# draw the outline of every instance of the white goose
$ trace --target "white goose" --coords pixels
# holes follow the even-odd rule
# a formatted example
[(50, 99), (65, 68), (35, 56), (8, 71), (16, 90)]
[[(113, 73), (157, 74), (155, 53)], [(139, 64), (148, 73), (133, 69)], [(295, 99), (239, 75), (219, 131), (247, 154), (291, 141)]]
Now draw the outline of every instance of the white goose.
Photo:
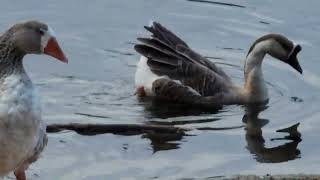
[(276, 34), (269, 34), (261, 37), (254, 42), (247, 55), (244, 67), (245, 82), (243, 87), (239, 87), (233, 84), (228, 75), (213, 63), (204, 57), (194, 51), (182, 40), (170, 31), (157, 22), (153, 22), (152, 26), (147, 26), (144, 28), (153, 34), (150, 38), (137, 38), (142, 43), (135, 45), (135, 50), (142, 55), (142, 56), (137, 66), (137, 70), (135, 76), (136, 94), (139, 96), (155, 96), (155, 97), (169, 100), (180, 103), (198, 106), (219, 108), (224, 105), (233, 104), (238, 104), (259, 103), (268, 101), (268, 94), (262, 71), (262, 62), (266, 54), (268, 54), (277, 59), (288, 64), (302, 74), (302, 70), (296, 56), (301, 50), (301, 46), (295, 44), (282, 35)]
[(37, 98), (37, 94), (34, 90), (33, 85), (23, 67), (23, 59), (26, 54), (46, 54), (54, 57), (64, 62), (68, 61), (58, 44), (51, 28), (47, 25), (43, 23), (35, 21), (27, 21), (29, 22), (20, 23), (13, 26), (0, 36), (0, 178), (13, 171), (18, 180), (26, 180), (25, 171), (32, 162), (36, 161), (47, 143), (46, 127), (41, 118), (41, 108)]

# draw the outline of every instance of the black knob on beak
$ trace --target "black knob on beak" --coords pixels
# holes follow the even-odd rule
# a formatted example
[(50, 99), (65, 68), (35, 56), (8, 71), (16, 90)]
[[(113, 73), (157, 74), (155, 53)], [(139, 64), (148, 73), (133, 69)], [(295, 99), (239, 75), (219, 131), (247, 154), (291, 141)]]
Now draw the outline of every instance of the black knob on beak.
[(300, 73), (302, 74), (303, 71), (299, 63), (297, 58), (297, 54), (302, 50), (302, 47), (300, 45), (296, 45), (294, 48), (294, 49), (290, 55), (289, 54), (288, 61), (287, 60), (288, 64)]

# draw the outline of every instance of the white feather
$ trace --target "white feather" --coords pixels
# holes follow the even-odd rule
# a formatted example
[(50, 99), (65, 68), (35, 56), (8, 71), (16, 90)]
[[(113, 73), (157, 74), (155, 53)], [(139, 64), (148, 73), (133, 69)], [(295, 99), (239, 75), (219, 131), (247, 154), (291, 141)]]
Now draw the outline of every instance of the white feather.
[(141, 56), (140, 60), (137, 65), (137, 68), (135, 76), (135, 84), (136, 88), (143, 87), (145, 91), (147, 96), (151, 96), (155, 94), (152, 91), (152, 83), (156, 80), (162, 78), (169, 78), (166, 76), (159, 76), (153, 73), (150, 69), (147, 64), (147, 58), (143, 56)]
[(56, 36), (55, 37), (55, 32), (53, 30), (50, 26), (48, 26), (48, 30), (46, 32), (44, 29), (45, 34), (41, 37), (41, 47), (42, 53), (46, 47), (48, 43), (50, 38), (55, 38)]

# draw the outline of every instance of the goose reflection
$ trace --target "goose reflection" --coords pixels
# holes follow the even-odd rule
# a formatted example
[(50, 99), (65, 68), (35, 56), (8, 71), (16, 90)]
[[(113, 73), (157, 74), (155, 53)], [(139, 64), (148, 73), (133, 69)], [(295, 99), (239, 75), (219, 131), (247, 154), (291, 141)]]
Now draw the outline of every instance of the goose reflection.
[(204, 108), (200, 108), (196, 106), (182, 104), (176, 103), (168, 103), (168, 101), (161, 99), (160, 99), (153, 97), (139, 97), (138, 100), (140, 104), (144, 106), (144, 112), (145, 118), (160, 118), (164, 119), (173, 117), (188, 116), (197, 116), (207, 114), (216, 114), (220, 112), (219, 110), (213, 109)]
[(246, 133), (245, 136), (247, 144), (247, 148), (251, 154), (253, 154), (258, 162), (265, 163), (278, 163), (293, 160), (300, 157), (301, 152), (298, 148), (298, 145), (301, 141), (301, 135), (297, 130), (299, 123), (294, 125), (287, 128), (278, 130), (277, 132), (285, 132), (289, 134), (283, 138), (271, 139), (271, 141), (276, 140), (289, 140), (291, 141), (278, 146), (270, 148), (265, 147), (265, 140), (262, 134), (262, 128), (270, 121), (266, 119), (259, 118), (259, 113), (266, 109), (268, 107), (265, 105), (258, 105), (256, 106), (249, 106), (245, 107), (246, 112), (243, 118), (243, 121), (246, 125), (245, 129)]
[(143, 135), (142, 134), (142, 138), (146, 138), (150, 140), (151, 141), (150, 144), (153, 151), (153, 153), (155, 153), (159, 151), (170, 150), (179, 149), (180, 147), (180, 142), (183, 138), (184, 134), (163, 133), (159, 134), (153, 133), (147, 133)]
[[(257, 104), (244, 106), (245, 114), (242, 119), (245, 126), (245, 137), (247, 144), (247, 148), (251, 154), (253, 154), (258, 162), (265, 163), (278, 163), (296, 159), (300, 157), (301, 152), (298, 148), (298, 145), (301, 141), (301, 135), (297, 130), (299, 123), (284, 129), (277, 130), (277, 132), (282, 132), (288, 134), (280, 138), (271, 139), (271, 141), (278, 141), (285, 140), (284, 144), (274, 147), (268, 148), (265, 144), (265, 140), (262, 132), (262, 128), (269, 123), (268, 119), (259, 118), (260, 113), (268, 108), (267, 103), (261, 104)], [(145, 116), (148, 118), (166, 118), (191, 115), (196, 116), (200, 116), (204, 114), (216, 114), (220, 111), (209, 111), (206, 109), (199, 109), (195, 107), (185, 106), (182, 104), (172, 104), (165, 101), (164, 102), (157, 100), (145, 98), (138, 100), (144, 105), (145, 111)], [(148, 133), (142, 136), (144, 138), (148, 138), (151, 142), (151, 146), (154, 152), (164, 150), (177, 149), (182, 142), (183, 138), (186, 134), (158, 134)], [(162, 121), (149, 121), (145, 124), (170, 126), (192, 124), (207, 123), (222, 120), (221, 118), (215, 118), (207, 118), (192, 120)], [(239, 127), (219, 128), (221, 129), (213, 128), (196, 128), (199, 130), (227, 130), (241, 128), (240, 125)]]
[[(149, 119), (150, 118), (156, 118), (165, 119), (173, 117), (190, 116), (200, 116), (200, 118), (189, 120), (164, 121), (160, 120), (155, 121), (151, 120), (145, 122), (145, 124), (150, 125), (173, 127), (178, 125), (199, 124), (204, 123), (208, 123), (220, 120), (220, 118), (212, 117), (214, 118), (201, 118), (201, 115), (208, 114), (214, 114), (219, 111), (213, 110), (200, 108), (189, 106), (183, 104), (179, 104), (169, 103), (166, 101), (162, 101), (161, 99), (157, 99), (148, 97), (142, 97), (138, 99), (140, 103), (144, 106), (145, 118)], [(180, 144), (183, 143), (184, 136), (188, 134), (163, 133), (159, 134), (159, 133), (148, 132), (141, 137), (150, 140), (150, 144), (153, 151), (155, 153), (158, 151), (168, 150), (172, 150), (180, 148)]]

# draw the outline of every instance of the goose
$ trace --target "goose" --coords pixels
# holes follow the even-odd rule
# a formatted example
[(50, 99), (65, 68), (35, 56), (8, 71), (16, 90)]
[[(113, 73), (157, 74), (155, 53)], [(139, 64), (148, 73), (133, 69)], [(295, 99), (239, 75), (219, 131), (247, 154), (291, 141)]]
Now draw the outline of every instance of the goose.
[(68, 62), (55, 37), (53, 30), (47, 25), (41, 22), (35, 21), (28, 21), (20, 23), (14, 25), (0, 36), (0, 179), (4, 176), (13, 171), (17, 180), (26, 180), (25, 171), (29, 165), (37, 160), (47, 143), (46, 127), (41, 118), (41, 107), (38, 100), (38, 96), (29, 77), (26, 72), (23, 65), (23, 59), (26, 54), (46, 54), (66, 63)]
[(135, 44), (134, 48), (141, 56), (136, 68), (135, 81), (136, 93), (138, 97), (148, 96), (197, 107), (220, 108), (225, 105), (237, 104), (241, 105), (245, 104), (260, 103), (268, 102), (269, 98), (267, 88), (262, 71), (262, 63), (265, 56), (267, 54), (289, 65), (297, 71), (302, 74), (302, 69), (297, 59), (297, 55), (302, 49), (300, 45), (296, 44), (280, 34), (267, 34), (257, 39), (250, 48), (246, 57), (244, 68), (244, 79), (245, 81), (243, 86), (238, 86), (232, 82), (229, 76), (220, 68), (203, 56), (191, 49), (189, 45), (161, 24), (153, 21), (150, 26), (145, 26), (145, 29), (151, 33), (151, 37), (136, 38), (140, 43)]

